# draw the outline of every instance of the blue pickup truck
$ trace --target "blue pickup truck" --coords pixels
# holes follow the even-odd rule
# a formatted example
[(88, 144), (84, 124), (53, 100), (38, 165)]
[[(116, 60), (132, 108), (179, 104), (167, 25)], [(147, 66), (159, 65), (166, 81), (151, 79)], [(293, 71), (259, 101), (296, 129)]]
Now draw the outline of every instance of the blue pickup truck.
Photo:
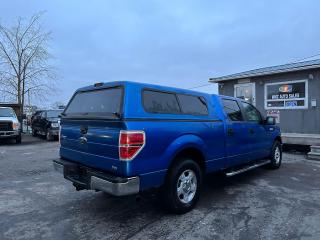
[(60, 146), (60, 159), (54, 160), (54, 168), (63, 174), (66, 179), (71, 181), (77, 190), (88, 189), (102, 191), (117, 196), (134, 194), (155, 188), (159, 189), (165, 205), (172, 211), (176, 213), (183, 213), (193, 209), (198, 199), (204, 174), (221, 171), (229, 177), (263, 165), (271, 169), (277, 169), (281, 166), (282, 153), (280, 129), (275, 125), (275, 121), (272, 117), (263, 118), (259, 111), (251, 104), (243, 100), (227, 96), (215, 95), (175, 88), (123, 81), (107, 83), (99, 83), (79, 89), (74, 94), (61, 117)]

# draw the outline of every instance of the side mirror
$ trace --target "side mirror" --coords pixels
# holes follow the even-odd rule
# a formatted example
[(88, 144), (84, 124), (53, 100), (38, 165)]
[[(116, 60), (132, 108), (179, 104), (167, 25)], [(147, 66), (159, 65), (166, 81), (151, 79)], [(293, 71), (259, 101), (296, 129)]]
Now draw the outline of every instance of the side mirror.
[(275, 118), (270, 116), (268, 116), (267, 118), (266, 116), (265, 124), (268, 125), (275, 125), (276, 123)]

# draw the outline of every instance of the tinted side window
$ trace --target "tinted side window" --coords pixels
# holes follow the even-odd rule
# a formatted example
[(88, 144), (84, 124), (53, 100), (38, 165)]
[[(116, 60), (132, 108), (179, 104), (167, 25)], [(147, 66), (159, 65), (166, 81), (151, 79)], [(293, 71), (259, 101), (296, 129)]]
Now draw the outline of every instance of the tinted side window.
[(257, 122), (261, 122), (261, 116), (258, 110), (250, 104), (243, 102), (242, 101), (243, 110), (244, 108), (244, 113), (246, 117), (247, 121)]
[(224, 110), (227, 114), (229, 119), (233, 121), (243, 121), (242, 113), (241, 112), (240, 108), (236, 100), (223, 99), (222, 101)]
[(143, 103), (144, 107), (147, 112), (158, 113), (180, 113), (179, 105), (178, 104), (175, 94), (148, 90), (144, 90), (143, 93)]
[(177, 94), (179, 101), (182, 113), (186, 114), (197, 115), (208, 115), (208, 111), (207, 106), (205, 100), (199, 97), (187, 95)]

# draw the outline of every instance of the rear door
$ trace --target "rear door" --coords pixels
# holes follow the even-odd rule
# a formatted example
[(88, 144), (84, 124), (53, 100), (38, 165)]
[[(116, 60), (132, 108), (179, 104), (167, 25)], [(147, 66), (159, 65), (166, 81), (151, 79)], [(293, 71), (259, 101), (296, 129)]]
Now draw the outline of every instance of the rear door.
[(223, 98), (222, 103), (226, 117), (227, 117), (226, 124), (226, 153), (228, 158), (228, 162), (227, 167), (230, 167), (242, 164), (248, 161), (248, 133), (245, 120), (238, 102), (237, 100), (227, 98)]
[(123, 169), (119, 169), (120, 165), (118, 148), (119, 144), (119, 134), (121, 129), (125, 129), (125, 125), (120, 119), (123, 101), (123, 87), (114, 87), (80, 92), (75, 94), (62, 115), (61, 124), (61, 144), (60, 155), (65, 158), (73, 161), (78, 162), (90, 167), (121, 173)]

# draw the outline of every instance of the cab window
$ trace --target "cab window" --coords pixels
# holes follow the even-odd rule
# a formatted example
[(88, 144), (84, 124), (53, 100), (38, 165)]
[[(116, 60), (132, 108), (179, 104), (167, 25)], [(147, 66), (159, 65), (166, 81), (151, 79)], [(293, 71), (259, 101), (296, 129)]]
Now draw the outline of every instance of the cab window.
[(253, 106), (250, 104), (245, 102), (241, 102), (242, 106), (243, 106), (244, 114), (246, 118), (246, 120), (252, 122), (256, 122), (260, 123), (262, 119), (261, 116), (260, 112)]

